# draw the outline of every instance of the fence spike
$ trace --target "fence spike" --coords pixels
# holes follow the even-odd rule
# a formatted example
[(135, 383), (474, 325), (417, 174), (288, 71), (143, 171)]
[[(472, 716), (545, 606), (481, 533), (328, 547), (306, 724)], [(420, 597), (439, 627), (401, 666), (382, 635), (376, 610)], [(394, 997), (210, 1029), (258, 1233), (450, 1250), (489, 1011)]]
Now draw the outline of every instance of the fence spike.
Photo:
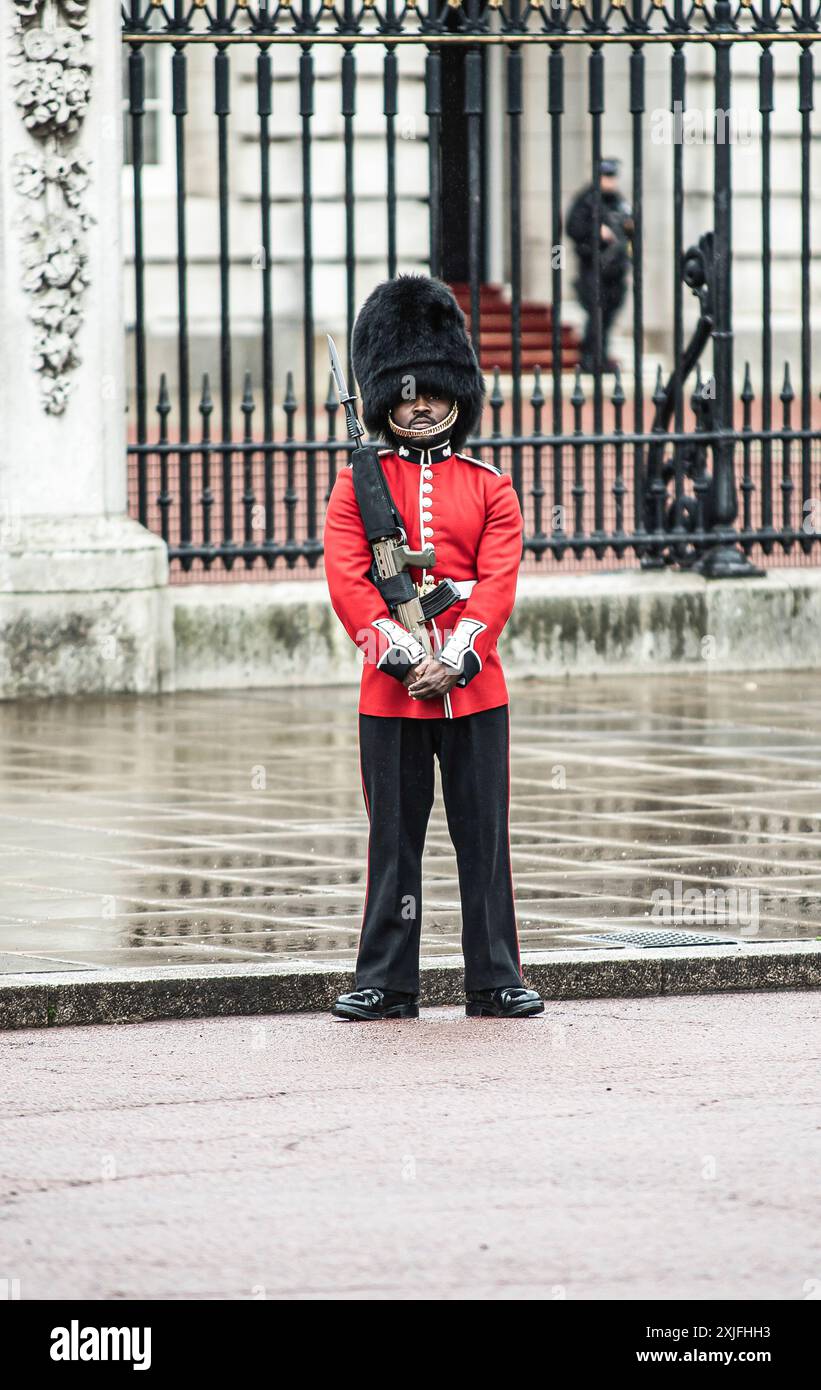
[(253, 395), (251, 374), (250, 370), (246, 370), (244, 375), (243, 394), (241, 405), (241, 410), (248, 418), (255, 409)]
[(493, 368), (493, 386), (490, 401), (491, 407), (501, 409), (504, 404), (504, 396), (501, 389), (500, 378), (500, 369), (498, 365)]
[(160, 376), (160, 381), (157, 408), (158, 412), (168, 412), (171, 408), (170, 398), (167, 381), (167, 374), (163, 371)]
[[(504, 403), (504, 399), (500, 383), (500, 370), (497, 365), (493, 370), (493, 387), (489, 401), (492, 413), (492, 422), (491, 437), (495, 438), (501, 435), (501, 413)], [(497, 447), (494, 451), (494, 461), (498, 463), (499, 452)]]
[(788, 403), (793, 401), (795, 393), (791, 381), (789, 362), (785, 362), (784, 378), (780, 398), (783, 403)]
[[(324, 405), (326, 416), (326, 440), (330, 443), (335, 443), (337, 438), (336, 431), (336, 413), (339, 408), (339, 402), (334, 380), (333, 373), (329, 370), (328, 379), (328, 390)], [(336, 454), (334, 450), (328, 450), (328, 489), (324, 498), (327, 504), (336, 474)]]
[(297, 404), (293, 384), (293, 369), (288, 369), (286, 377), (286, 392), (283, 404), (283, 409), (286, 415), (286, 441), (292, 441), (294, 437), (294, 418), (297, 408)]

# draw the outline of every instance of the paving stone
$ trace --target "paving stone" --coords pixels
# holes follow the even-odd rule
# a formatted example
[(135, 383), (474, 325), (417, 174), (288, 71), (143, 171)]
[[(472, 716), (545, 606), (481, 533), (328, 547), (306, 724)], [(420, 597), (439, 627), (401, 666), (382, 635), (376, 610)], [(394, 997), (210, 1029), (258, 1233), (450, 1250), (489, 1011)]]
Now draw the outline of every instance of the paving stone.
[[(321, 961), (344, 974), (354, 963), (364, 896), (367, 823), (359, 779), (354, 690), (313, 688), (16, 703), (0, 705), (0, 974), (44, 967), (59, 970)], [(704, 674), (527, 682), (512, 686), (512, 853), (522, 951), (593, 950), (592, 933), (678, 925), (751, 942), (821, 938), (821, 706), (815, 673), (738, 675), (705, 662)], [(422, 959), (429, 966), (459, 950), (460, 918), (456, 864), (438, 797), (425, 851)], [(705, 908), (710, 890), (737, 896), (725, 920), (659, 921), (664, 898), (694, 891)]]

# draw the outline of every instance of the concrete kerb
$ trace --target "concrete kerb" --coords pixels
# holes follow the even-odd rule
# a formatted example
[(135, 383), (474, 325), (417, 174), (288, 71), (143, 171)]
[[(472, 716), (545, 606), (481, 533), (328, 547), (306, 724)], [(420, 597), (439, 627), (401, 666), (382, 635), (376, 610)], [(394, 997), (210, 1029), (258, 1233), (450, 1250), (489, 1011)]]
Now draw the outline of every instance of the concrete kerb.
[[(84, 970), (0, 976), (0, 1026), (1, 1030), (106, 1023), (136, 1023), (156, 1020), (326, 1011), (338, 994), (353, 986), (352, 973), (318, 963), (297, 961), (283, 964), (256, 964)], [(649, 996), (735, 991), (821, 988), (821, 944), (814, 941), (755, 944), (741, 943), (709, 948), (572, 950), (525, 953), (522, 961), (525, 978), (549, 1000)], [(463, 1003), (463, 964), (460, 956), (448, 956), (426, 966), (422, 972), (422, 1004), (430, 1006)]]

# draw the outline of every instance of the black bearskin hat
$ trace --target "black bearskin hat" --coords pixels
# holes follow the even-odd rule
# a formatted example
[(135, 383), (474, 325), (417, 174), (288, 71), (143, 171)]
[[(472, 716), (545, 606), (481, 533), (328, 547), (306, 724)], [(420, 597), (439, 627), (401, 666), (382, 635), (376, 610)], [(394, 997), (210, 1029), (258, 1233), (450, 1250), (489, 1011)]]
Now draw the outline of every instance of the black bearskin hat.
[(352, 339), (352, 364), (362, 399), (364, 421), (370, 433), (391, 442), (388, 413), (400, 400), (409, 375), (415, 378), (416, 392), (433, 391), (458, 403), (458, 415), (449, 437), (454, 452), (459, 452), (468, 438), (479, 428), (486, 388), (472, 343), (467, 333), (465, 317), (450, 288), (441, 280), (419, 274), (402, 274), (378, 284), (361, 306), (354, 325)]

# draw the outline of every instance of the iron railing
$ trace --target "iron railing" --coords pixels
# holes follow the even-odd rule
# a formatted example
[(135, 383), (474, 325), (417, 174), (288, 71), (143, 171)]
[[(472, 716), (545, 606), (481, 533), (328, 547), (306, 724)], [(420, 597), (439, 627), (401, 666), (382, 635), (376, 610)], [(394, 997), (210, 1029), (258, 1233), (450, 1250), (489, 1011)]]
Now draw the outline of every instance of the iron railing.
[[(536, 558), (695, 565), (709, 576), (755, 573), (750, 556), (812, 552), (817, 542), (820, 418), (813, 387), (811, 300), (811, 163), (815, 41), (821, 34), (821, 2), (799, 4), (618, 0), (533, 5), (522, 2), (334, 5), (131, 0), (123, 6), (123, 37), (128, 53), (127, 109), (133, 177), (134, 373), (132, 442), (136, 515), (168, 540), (171, 560), (182, 569), (318, 566), (324, 504), (350, 443), (338, 438), (334, 392), (318, 407), (314, 343), (324, 324), (315, 294), (314, 195), (316, 52), (322, 44), (338, 49), (344, 171), (344, 273), (348, 361), (357, 300), (356, 182), (357, 53), (366, 44), (383, 54), (385, 276), (393, 277), (400, 265), (397, 118), (402, 56), (407, 44), (424, 47), (428, 230), (423, 267), (448, 279), (442, 231), (455, 183), (443, 184), (443, 59), (459, 53), (464, 164), (459, 194), (466, 206), (468, 317), (474, 345), (491, 378), (488, 431), (469, 443), (470, 451), (509, 468), (526, 516), (526, 550)], [(594, 369), (589, 380), (578, 371), (568, 394), (562, 315), (567, 273), (562, 255), (553, 257), (544, 279), (553, 314), (543, 364), (524, 363), (522, 329), (523, 51), (530, 44), (544, 53), (549, 193), (546, 203), (553, 248), (562, 247), (567, 181), (562, 161), (567, 54), (581, 45), (585, 52), (590, 181), (605, 151), (606, 79), (610, 48), (627, 49), (633, 222), (630, 280), (633, 315), (631, 360), (607, 386), (600, 307), (593, 314)], [(669, 109), (686, 107), (688, 55), (696, 45), (712, 53), (712, 130), (712, 197), (710, 224), (692, 247), (685, 246), (685, 139), (671, 141), (671, 372), (645, 385), (647, 52), (658, 44), (669, 54)], [(176, 384), (173, 395), (163, 372), (150, 406), (150, 324), (146, 313), (145, 177), (146, 53), (158, 43), (171, 66), (176, 214)], [(187, 138), (189, 50), (203, 44), (212, 52), (217, 182), (218, 327), (213, 366), (193, 384), (189, 340)], [(299, 99), (302, 329), (301, 393), (288, 370), (282, 393), (279, 438), (274, 366), (278, 324), (273, 292), (272, 198), (277, 86), (272, 59), (295, 48)], [(757, 117), (759, 125), (760, 369), (757, 393), (749, 365), (736, 385), (733, 296), (733, 144), (718, 124), (732, 109), (734, 51), (757, 53)], [(245, 370), (238, 399), (232, 355), (231, 140), (232, 51), (243, 43), (255, 49), (259, 243), (258, 371)], [(776, 103), (774, 51), (790, 44), (799, 162), (798, 423), (790, 365), (774, 361), (773, 119)], [(483, 164), (488, 139), (505, 139), (511, 367), (507, 386), (482, 348)], [(493, 44), (503, 51), (505, 132), (486, 129), (487, 77), (482, 51)], [(698, 297), (698, 324), (686, 340), (687, 289)], [(599, 236), (594, 234), (593, 274), (601, 282)], [(699, 360), (712, 345), (711, 373)], [(597, 232), (603, 209), (594, 201)]]

